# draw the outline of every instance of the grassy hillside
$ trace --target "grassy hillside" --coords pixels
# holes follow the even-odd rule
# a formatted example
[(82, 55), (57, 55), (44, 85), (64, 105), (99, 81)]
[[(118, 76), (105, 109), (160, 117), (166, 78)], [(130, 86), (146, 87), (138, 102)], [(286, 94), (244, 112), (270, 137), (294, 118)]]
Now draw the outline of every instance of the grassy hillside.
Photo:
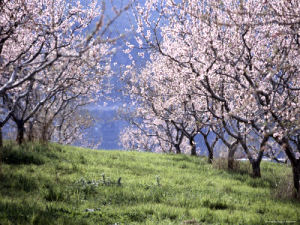
[(230, 172), (216, 169), (206, 163), (206, 159), (181, 155), (167, 155), (147, 153), (112, 151), (98, 151), (52, 144), (47, 146), (29, 144), (19, 147), (8, 144), (2, 152), (2, 156), (0, 191), (0, 224), (39, 224), (43, 225), (52, 224), (178, 224), (274, 224), (274, 221), (289, 224), (300, 224), (300, 203), (287, 199), (277, 199), (276, 195), (286, 193), (285, 186), (280, 190), (282, 177), (290, 173), (290, 168), (284, 165), (278, 165), (271, 163), (263, 163), (262, 168), (263, 177), (259, 179), (253, 179), (245, 172), (249, 169), (247, 164), (241, 164), (240, 172)]

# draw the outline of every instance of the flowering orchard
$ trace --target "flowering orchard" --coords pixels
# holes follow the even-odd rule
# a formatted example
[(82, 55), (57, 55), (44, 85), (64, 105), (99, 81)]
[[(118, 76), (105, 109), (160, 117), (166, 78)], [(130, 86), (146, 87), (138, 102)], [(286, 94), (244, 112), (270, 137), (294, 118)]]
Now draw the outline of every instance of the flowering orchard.
[[(0, 0), (0, 103), (1, 107), (0, 116), (0, 130), (10, 120), (14, 121), (18, 131), (17, 142), (22, 143), (26, 132), (25, 127), (37, 128), (37, 118), (40, 114), (44, 114), (42, 139), (51, 139), (50, 126), (55, 127), (57, 135), (53, 139), (62, 140), (68, 139), (65, 134), (73, 132), (63, 132), (62, 127), (73, 127), (75, 132), (83, 124), (78, 124), (75, 130), (76, 121), (68, 122), (79, 107), (98, 100), (103, 86), (103, 79), (111, 74), (110, 66), (111, 56), (114, 51), (113, 44), (118, 37), (107, 38), (106, 34), (112, 24), (130, 5), (120, 9), (114, 8), (114, 13), (109, 19), (105, 17), (105, 4), (95, 0), (87, 1), (83, 4), (76, 0), (69, 1), (57, 0), (35, 1), (33, 0), (18, 1)], [(72, 134), (78, 136), (78, 132)]]
[[(180, 1), (170, 0), (155, 1), (149, 0), (142, 5), (137, 3), (135, 9), (137, 21), (136, 41), (141, 48), (149, 48), (150, 60), (144, 68), (135, 73), (135, 60), (124, 75), (129, 84), (128, 91), (136, 101), (136, 114), (142, 116), (130, 135), (123, 136), (123, 141), (128, 143), (127, 138), (148, 134), (157, 147), (158, 140), (175, 139), (177, 142), (167, 142), (176, 150), (175, 143), (179, 144), (179, 149), (188, 145), (191, 149), (195, 148), (194, 135), (210, 130), (227, 146), (232, 157), (237, 146), (243, 149), (252, 166), (254, 176), (261, 177), (260, 163), (264, 155), (269, 155), (276, 147), (284, 151), (292, 166), (295, 191), (300, 197), (300, 76), (299, 72), (300, 64), (300, 3), (296, 0), (261, 1), (257, 0), (240, 1), (234, 0), (217, 0), (207, 1), (185, 0)], [(177, 132), (167, 132), (167, 124)], [(128, 45), (128, 55), (133, 47)], [(184, 143), (183, 139), (191, 140)]]

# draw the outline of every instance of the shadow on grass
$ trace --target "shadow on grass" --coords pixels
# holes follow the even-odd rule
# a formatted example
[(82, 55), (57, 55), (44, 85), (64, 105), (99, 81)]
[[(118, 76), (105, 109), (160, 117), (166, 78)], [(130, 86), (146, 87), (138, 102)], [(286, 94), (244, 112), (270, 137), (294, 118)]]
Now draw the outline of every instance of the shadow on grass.
[(37, 205), (24, 202), (21, 204), (17, 202), (0, 202), (0, 207), (1, 217), (0, 215), (2, 221), (7, 221), (7, 224), (16, 224), (20, 225), (27, 224), (41, 224), (45, 225), (60, 224), (64, 224), (68, 225), (75, 224), (73, 225), (85, 224), (89, 224), (83, 219), (74, 217), (74, 214), (70, 210), (63, 208), (55, 208), (48, 205), (43, 209), (37, 207)]
[(21, 190), (26, 192), (30, 192), (36, 190), (38, 187), (38, 183), (35, 178), (31, 178), (22, 174), (2, 174), (0, 178), (1, 182), (0, 183), (0, 187), (2, 194), (5, 189), (10, 191), (11, 195), (12, 194), (15, 192), (11, 192), (11, 190), (19, 191)]
[(16, 145), (15, 143), (11, 142), (7, 142), (2, 148), (0, 154), (0, 159), (3, 163), (16, 165), (29, 164), (41, 165), (44, 164), (47, 158), (52, 159), (58, 159), (58, 156), (54, 153), (64, 151), (58, 146), (53, 144), (39, 143), (32, 143), (28, 142), (21, 145)]
[(23, 148), (24, 147), (20, 147), (4, 146), (1, 153), (1, 160), (3, 163), (10, 164), (18, 165), (23, 164), (32, 164), (41, 165), (45, 163), (45, 161), (44, 159), (39, 153), (33, 152)]

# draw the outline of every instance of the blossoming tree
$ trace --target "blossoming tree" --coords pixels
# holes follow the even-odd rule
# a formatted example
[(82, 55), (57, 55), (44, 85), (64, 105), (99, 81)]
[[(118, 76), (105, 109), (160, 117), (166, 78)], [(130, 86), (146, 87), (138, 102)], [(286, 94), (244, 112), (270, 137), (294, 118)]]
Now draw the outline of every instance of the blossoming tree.
[[(154, 55), (160, 54), (164, 58), (172, 61), (173, 68), (180, 68), (177, 73), (173, 72), (174, 79), (183, 79), (188, 73), (191, 78), (181, 82), (172, 81), (173, 85), (180, 84), (177, 88), (178, 92), (189, 90), (199, 90), (206, 99), (206, 109), (216, 121), (224, 125), (226, 132), (236, 140), (242, 146), (252, 165), (254, 176), (260, 176), (260, 162), (267, 149), (267, 144), (276, 141), (285, 152), (291, 162), (294, 176), (294, 184), (296, 193), (300, 193), (299, 183), (300, 177), (300, 151), (299, 146), (300, 124), (300, 111), (299, 38), (299, 18), (300, 6), (298, 1), (261, 1), (255, 0), (241, 1), (229, 0), (197, 1), (193, 0), (179, 1), (170, 0), (160, 1), (149, 1), (142, 5), (137, 5), (137, 19), (138, 17), (137, 42), (141, 45), (146, 45), (151, 48)], [(170, 66), (165, 64), (165, 60), (151, 61), (155, 68), (161, 61), (162, 77), (168, 72)], [(254, 136), (258, 137), (259, 143), (258, 150), (254, 152), (248, 141)], [(233, 123), (228, 127), (228, 121)]]
[[(109, 19), (105, 19), (105, 7), (104, 0), (101, 4), (93, 0), (83, 3), (77, 0), (71, 1), (56, 0), (38, 1), (27, 0), (23, 1), (15, 1), (1, 0), (0, 33), (0, 93), (2, 113), (0, 124), (1, 129), (10, 117), (17, 125), (18, 130), (17, 141), (22, 144), (24, 136), (25, 124), (47, 103), (55, 101), (65, 102), (72, 101), (73, 109), (78, 106), (97, 101), (104, 77), (110, 74), (110, 60), (113, 50), (112, 45), (117, 37), (108, 38), (106, 35), (112, 23), (121, 15), (123, 11), (128, 9), (129, 5), (120, 9), (114, 8), (114, 15)], [(61, 104), (52, 104), (53, 107)], [(56, 107), (53, 112), (60, 109)]]

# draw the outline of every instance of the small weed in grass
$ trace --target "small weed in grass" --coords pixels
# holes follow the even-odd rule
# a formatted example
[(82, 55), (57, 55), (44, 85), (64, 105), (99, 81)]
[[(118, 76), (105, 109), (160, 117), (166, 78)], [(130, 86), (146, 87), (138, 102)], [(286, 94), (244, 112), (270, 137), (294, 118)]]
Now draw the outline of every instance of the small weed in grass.
[(233, 190), (231, 186), (227, 185), (225, 185), (222, 190), (225, 191), (223, 192), (228, 194), (233, 192)]
[(138, 222), (143, 222), (147, 217), (147, 216), (143, 211), (139, 210), (134, 210), (136, 211), (131, 211), (124, 213), (124, 215), (127, 219), (128, 218), (129, 221)]
[(58, 187), (56, 187), (53, 185), (46, 185), (47, 190), (44, 197), (46, 199), (44, 200), (51, 201), (62, 201), (66, 199), (64, 192)]
[(116, 180), (112, 180), (104, 174), (101, 174), (102, 178), (103, 179), (95, 180), (96, 179), (89, 180), (82, 177), (78, 180), (75, 183), (75, 184), (83, 187), (86, 186), (92, 186), (97, 187), (101, 185), (104, 186), (121, 186), (121, 177), (120, 177), (115, 181)]
[(193, 219), (191, 220), (189, 220), (183, 221), (182, 225), (199, 225), (201, 224), (196, 221), (198, 220)]
[(82, 155), (80, 155), (79, 160), (81, 164), (87, 164), (87, 162), (86, 158)]
[(59, 164), (55, 165), (55, 169), (58, 173), (58, 171), (63, 174), (71, 174), (75, 173), (79, 171), (79, 166), (73, 162), (71, 163), (66, 162)]
[(224, 202), (220, 200), (214, 201), (212, 201), (207, 199), (203, 201), (202, 205), (205, 207), (207, 207), (211, 209), (220, 210), (224, 210), (230, 207)]

